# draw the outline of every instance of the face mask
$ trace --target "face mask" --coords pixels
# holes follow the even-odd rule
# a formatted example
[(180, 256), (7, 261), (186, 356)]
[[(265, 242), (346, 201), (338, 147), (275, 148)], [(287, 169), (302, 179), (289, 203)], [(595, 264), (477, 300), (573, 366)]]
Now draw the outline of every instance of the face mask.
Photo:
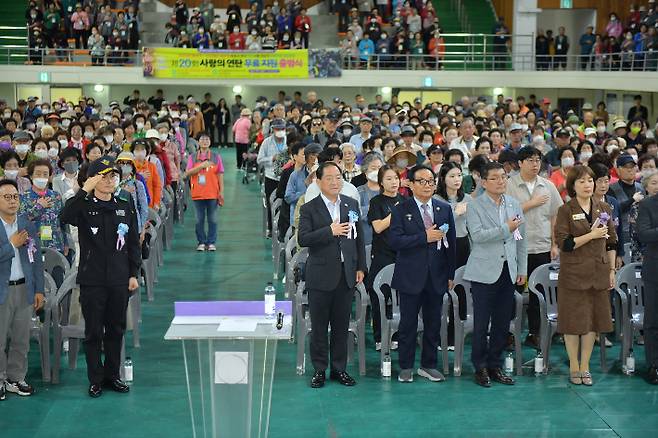
[(163, 142), (167, 140), (168, 136), (168, 134), (166, 133), (163, 133), (159, 134), (159, 140)]
[(57, 157), (59, 153), (59, 149), (53, 147), (48, 150), (47, 154), (49, 158), (55, 158)]
[(542, 136), (536, 136), (534, 137), (533, 138), (533, 143), (543, 143), (544, 139), (544, 137)]
[(372, 182), (377, 182), (378, 178), (378, 171), (375, 170), (375, 171), (368, 172), (366, 175), (367, 179)]
[(59, 140), (59, 143), (62, 148), (64, 148), (68, 147), (68, 141), (64, 139), (60, 139), (62, 140)]
[(87, 132), (84, 132), (84, 137), (88, 139), (90, 139), (94, 137), (94, 133), (89, 131), (85, 131)]
[(604, 134), (606, 131), (606, 127), (604, 126), (597, 126), (597, 132), (600, 134)]
[(136, 159), (141, 160), (145, 160), (146, 156), (146, 152), (145, 150), (141, 150), (139, 151), (135, 151), (134, 154)]
[(132, 175), (132, 173), (133, 169), (131, 165), (127, 164), (123, 164), (125, 165), (121, 165), (121, 167), (122, 175), (125, 176)]
[(610, 154), (614, 151), (620, 148), (618, 147), (620, 146), (613, 144), (609, 144), (606, 148), (607, 153)]
[(347, 137), (347, 136), (351, 136), (352, 132), (352, 130), (350, 129), (343, 129), (343, 135)]
[(521, 127), (523, 131), (527, 131), (529, 127), (528, 124), (521, 124)]
[(11, 116), (11, 112), (5, 112), (4, 115), (5, 118), (10, 118)]
[(184, 114), (181, 114), (180, 118), (182, 121), (186, 121), (188, 118), (188, 114), (186, 113), (182, 113)]
[(36, 123), (36, 127), (37, 129), (41, 129), (44, 125), (44, 122), (42, 121), (37, 121)]
[(571, 167), (575, 164), (575, 160), (573, 158), (569, 157), (565, 157), (561, 159), (561, 164), (563, 168)]
[(64, 169), (66, 173), (70, 174), (74, 174), (78, 171), (79, 167), (79, 163), (77, 161), (73, 162), (68, 162), (63, 164)]
[(396, 166), (399, 168), (406, 168), (408, 164), (408, 159), (404, 158), (406, 159), (397, 159), (396, 162)]
[(250, 33), (254, 36), (258, 35), (257, 34), (257, 30), (256, 32), (255, 30)]
[(109, 135), (105, 136), (104, 137), (104, 138), (108, 144), (112, 143), (113, 139), (113, 136)]
[(28, 144), (18, 144), (16, 147), (16, 152), (20, 154), (26, 154), (30, 149), (30, 145)]
[(629, 131), (635, 135), (639, 134), (641, 130), (641, 127), (631, 127)]
[(18, 174), (18, 170), (5, 170), (5, 176), (9, 179), (15, 180), (17, 178)]
[(273, 135), (279, 139), (281, 139), (285, 138), (286, 134), (284, 130), (275, 130)]
[(48, 154), (48, 151), (43, 149), (39, 149), (34, 152), (34, 154), (37, 158), (42, 159), (43, 159), (47, 158)]
[(42, 190), (46, 188), (48, 183), (48, 178), (34, 178), (33, 181), (33, 183), (37, 188)]
[(62, 126), (65, 128), (68, 128), (71, 122), (70, 120), (66, 119), (65, 118), (62, 122)]
[(144, 123), (140, 122), (137, 122), (136, 125), (136, 129), (138, 130), (142, 130), (144, 127)]
[(425, 150), (427, 150), (431, 145), (432, 147), (432, 143), (430, 142), (423, 142), (425, 143), (421, 143), (422, 148)]
[(428, 122), (432, 125), (434, 126), (438, 124), (438, 118), (437, 118), (431, 117), (433, 118), (428, 118)]
[(590, 159), (592, 155), (592, 152), (586, 151), (587, 152), (582, 152), (580, 155), (580, 157), (582, 161), (586, 161)]

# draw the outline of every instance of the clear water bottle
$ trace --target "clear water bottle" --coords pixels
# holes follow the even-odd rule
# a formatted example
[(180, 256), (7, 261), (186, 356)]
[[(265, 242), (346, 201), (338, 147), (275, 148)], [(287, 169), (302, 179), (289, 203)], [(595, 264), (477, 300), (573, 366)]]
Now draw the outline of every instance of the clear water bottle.
[(633, 375), (635, 371), (635, 361), (634, 354), (632, 349), (630, 349), (629, 354), (626, 359), (625, 364), (625, 374), (629, 375)]
[(275, 319), (276, 294), (276, 290), (272, 282), (268, 282), (264, 292), (264, 313), (268, 319)]
[(513, 374), (514, 370), (514, 358), (512, 352), (509, 352), (505, 359), (504, 364), (504, 369), (506, 374), (510, 376)]
[(123, 367), (124, 373), (124, 379), (126, 383), (132, 383), (133, 381), (133, 365), (132, 361), (130, 357), (126, 357)]
[(389, 354), (386, 354), (383, 360), (381, 372), (383, 378), (386, 379), (390, 379), (391, 377), (391, 368), (392, 364), (391, 362), (391, 358)]
[(534, 367), (535, 375), (537, 376), (543, 374), (544, 368), (544, 359), (542, 354), (540, 350), (534, 360)]

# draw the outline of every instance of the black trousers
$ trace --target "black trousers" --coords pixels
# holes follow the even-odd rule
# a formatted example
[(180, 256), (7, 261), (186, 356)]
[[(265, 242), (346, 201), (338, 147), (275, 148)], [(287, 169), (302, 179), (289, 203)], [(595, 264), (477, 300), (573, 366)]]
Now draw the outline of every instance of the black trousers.
[[(88, 378), (91, 384), (101, 384), (104, 380), (115, 379), (119, 378), (122, 341), (126, 326), (126, 316), (129, 294), (127, 284), (123, 286), (80, 286), (80, 301), (85, 322), (85, 338), (83, 342), (85, 348)], [(105, 354), (105, 362), (100, 358), (103, 350)]]
[[(529, 295), (529, 300), (527, 310), (529, 333), (535, 335), (539, 333), (540, 323), (541, 322), (539, 312), (539, 302), (536, 296), (531, 292)], [(528, 254), (527, 271), (529, 277), (535, 269), (544, 264), (551, 263), (551, 256), (549, 251), (545, 253), (533, 254)], [(539, 290), (543, 295), (544, 291)], [(520, 288), (524, 286), (516, 286)]]
[[(507, 263), (505, 263), (499, 278), (494, 284), (488, 284), (471, 281), (474, 313), (474, 325), (472, 337), (472, 352), (471, 357), (475, 370), (486, 368), (502, 368), (502, 353), (506, 345), (510, 322), (514, 311), (514, 296), (515, 290), (514, 283), (511, 281)], [(487, 342), (487, 332), (490, 336)], [(490, 322), (491, 326), (489, 331)]]
[(421, 367), (426, 368), (437, 368), (437, 352), (440, 336), (440, 329), (443, 294), (437, 293), (428, 272), (423, 290), (418, 294), (406, 294), (400, 291), (400, 321), (398, 335), (398, 347), (399, 365), (401, 369), (409, 369), (414, 368), (419, 310), (423, 310), (422, 315), (424, 328), (422, 344)]
[[(329, 291), (309, 290), (308, 295), (312, 330), (310, 340), (310, 350), (311, 360), (315, 371), (324, 371), (330, 363), (332, 371), (346, 371), (348, 332), (354, 290), (347, 285), (344, 272), (335, 290)], [(327, 340), (327, 334), (329, 326), (331, 326), (331, 337), (328, 344)], [(331, 363), (329, 359), (329, 350), (331, 354)]]
[(244, 161), (243, 154), (247, 153), (249, 145), (245, 143), (235, 143), (236, 147), (236, 159), (237, 167), (239, 170), (242, 166)]
[(654, 279), (647, 279), (645, 275), (644, 286), (644, 302), (645, 308), (644, 323), (643, 330), (644, 328), (645, 351), (647, 367), (658, 367), (658, 282)]
[[(272, 230), (272, 215), (271, 206), (269, 202), (270, 197), (273, 192), (277, 189), (278, 185), (278, 181), (265, 177), (264, 185), (265, 191), (267, 208), (268, 220), (268, 230)], [(281, 213), (286, 215), (286, 212)]]
[(218, 145), (220, 146), (224, 146), (228, 147), (229, 145), (228, 135), (229, 127), (228, 125), (218, 125), (217, 129), (218, 131)]

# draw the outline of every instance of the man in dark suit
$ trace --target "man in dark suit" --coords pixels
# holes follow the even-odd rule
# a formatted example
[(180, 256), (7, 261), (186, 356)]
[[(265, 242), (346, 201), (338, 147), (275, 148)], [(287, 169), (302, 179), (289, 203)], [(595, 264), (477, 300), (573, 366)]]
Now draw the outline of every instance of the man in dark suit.
[(398, 347), (400, 371), (398, 378), (400, 382), (412, 382), (415, 357), (418, 314), (422, 307), (424, 325), (421, 366), (418, 370), (419, 375), (435, 382), (446, 380), (437, 369), (437, 352), (439, 340), (441, 309), (444, 294), (451, 288), (455, 272), (456, 250), (456, 238), (454, 220), (450, 205), (442, 201), (432, 198), (435, 186), (435, 176), (432, 170), (425, 166), (416, 166), (410, 170), (408, 176), (414, 196), (392, 210), (391, 223), (389, 234), (389, 245), (397, 252), (395, 268), (391, 286), (398, 291), (400, 298), (400, 320), (398, 336)]
[(346, 371), (348, 330), (354, 287), (363, 280), (366, 267), (365, 250), (359, 218), (359, 206), (356, 200), (346, 196), (339, 196), (343, 182), (339, 166), (333, 162), (325, 162), (316, 170), (317, 182), (321, 191), (321, 196), (316, 197), (301, 206), (298, 235), (299, 246), (310, 248), (306, 268), (306, 286), (308, 290), (312, 330), (310, 342), (310, 353), (315, 372), (311, 380), (311, 387), (316, 388), (324, 386), (325, 380), (325, 371), (328, 365), (328, 355), (327, 330), (331, 323), (331, 369), (330, 378), (348, 386), (353, 386), (356, 382)]
[[(658, 194), (648, 197), (640, 202), (637, 220), (638, 237), (641, 243), (645, 245), (645, 250), (643, 256), (642, 278), (644, 283), (644, 303), (645, 307), (644, 324), (644, 330), (646, 361), (648, 372), (647, 381), (652, 384), (658, 385)], [(650, 179), (655, 180), (655, 176)]]

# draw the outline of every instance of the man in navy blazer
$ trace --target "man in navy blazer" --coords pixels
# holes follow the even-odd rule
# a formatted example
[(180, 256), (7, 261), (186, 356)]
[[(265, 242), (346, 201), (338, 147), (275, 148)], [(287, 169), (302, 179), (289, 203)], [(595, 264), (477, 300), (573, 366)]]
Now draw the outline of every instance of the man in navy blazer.
[[(34, 391), (33, 387), (25, 381), (27, 370), (27, 357), (29, 346), (32, 310), (42, 308), (44, 301), (44, 285), (43, 266), (38, 235), (36, 227), (25, 218), (17, 215), (19, 207), (19, 197), (17, 184), (13, 180), (3, 179), (0, 183), (0, 217), (3, 226), (0, 230), (0, 400), (4, 400), (7, 392), (29, 397)], [(9, 336), (8, 354), (5, 353)]]
[(455, 273), (456, 251), (456, 237), (453, 214), (450, 205), (432, 197), (435, 189), (435, 175), (431, 169), (425, 166), (416, 166), (410, 170), (408, 175), (413, 197), (402, 203), (392, 210), (391, 223), (389, 234), (389, 244), (396, 252), (396, 263), (391, 286), (399, 292), (400, 310), (400, 322), (398, 334), (398, 348), (400, 372), (398, 380), (405, 383), (412, 382), (415, 357), (418, 315), (422, 307), (424, 328), (421, 363), (417, 374), (432, 381), (444, 381), (444, 376), (437, 370), (437, 352), (439, 340), (441, 309), (444, 294), (451, 288)]

